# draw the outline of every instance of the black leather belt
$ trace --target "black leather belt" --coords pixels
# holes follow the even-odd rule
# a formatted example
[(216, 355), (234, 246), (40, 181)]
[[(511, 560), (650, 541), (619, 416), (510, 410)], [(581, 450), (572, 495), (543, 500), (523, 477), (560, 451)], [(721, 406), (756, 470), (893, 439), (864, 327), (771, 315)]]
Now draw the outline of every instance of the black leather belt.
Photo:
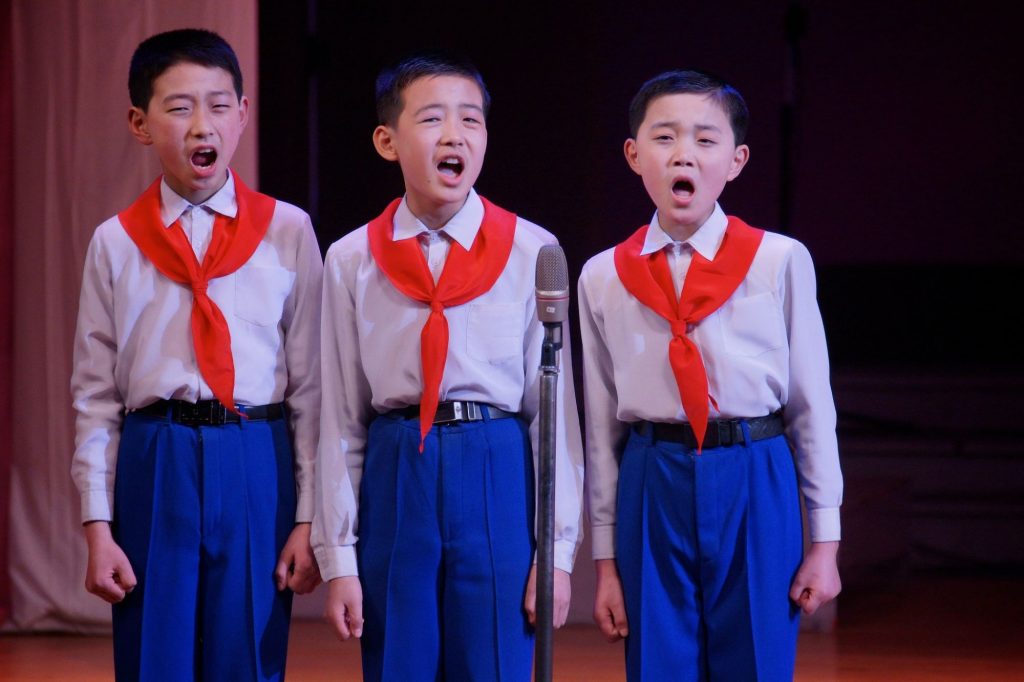
[[(196, 403), (175, 399), (169, 400), (162, 399), (145, 406), (128, 411), (150, 416), (167, 418), (175, 422), (190, 426), (209, 425), (221, 425), (229, 423), (238, 423), (242, 420), (238, 415), (228, 411), (218, 400), (203, 400)], [(236, 408), (251, 420), (263, 420), (268, 421), (283, 418), (285, 414), (284, 403), (255, 406), (237, 405)]]
[[(712, 420), (708, 422), (703, 448), (725, 447), (745, 442), (741, 423), (747, 422), (752, 441), (767, 439), (784, 433), (784, 424), (781, 412), (776, 412), (768, 416), (748, 419)], [(641, 435), (651, 437), (656, 441), (666, 441), (683, 444), (691, 448), (697, 448), (697, 440), (689, 423), (665, 423), (644, 421), (633, 424), (634, 430)]]
[[(484, 409), (486, 409), (489, 419), (498, 419), (515, 417), (516, 415), (484, 403), (469, 401), (442, 401), (438, 405), (433, 422), (434, 426), (453, 423), (479, 421), (484, 419)], [(407, 419), (418, 418), (420, 413), (420, 405), (412, 405), (407, 407), (394, 410), (390, 412)]]

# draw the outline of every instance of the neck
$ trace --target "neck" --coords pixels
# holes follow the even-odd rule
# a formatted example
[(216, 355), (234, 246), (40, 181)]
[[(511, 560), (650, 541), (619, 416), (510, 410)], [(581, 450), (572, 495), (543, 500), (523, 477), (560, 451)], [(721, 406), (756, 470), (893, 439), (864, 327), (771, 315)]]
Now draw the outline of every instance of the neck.
[(436, 230), (445, 226), (463, 207), (468, 197), (463, 198), (461, 202), (455, 203), (432, 204), (421, 200), (407, 191), (406, 202), (411, 213), (430, 230)]
[(699, 229), (700, 225), (688, 225), (684, 226), (672, 225), (666, 225), (662, 224), (661, 227), (664, 232), (675, 241), (682, 242), (687, 240)]
[(695, 221), (683, 222), (676, 222), (671, 220), (668, 216), (664, 216), (659, 212), (658, 218), (659, 224), (662, 230), (675, 241), (686, 241), (691, 237), (705, 224), (712, 214), (714, 209)]

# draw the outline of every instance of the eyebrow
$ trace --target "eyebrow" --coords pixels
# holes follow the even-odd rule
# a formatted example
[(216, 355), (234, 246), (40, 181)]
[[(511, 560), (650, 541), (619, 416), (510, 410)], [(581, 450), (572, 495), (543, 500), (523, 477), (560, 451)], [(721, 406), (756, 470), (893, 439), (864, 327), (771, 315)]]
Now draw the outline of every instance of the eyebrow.
[[(197, 98), (191, 94), (185, 93), (173, 93), (166, 96), (163, 101), (168, 102), (179, 99), (185, 99), (191, 101), (195, 101)], [(228, 90), (219, 90), (211, 92), (205, 94), (204, 97), (232, 96), (232, 91)]]
[[(420, 115), (427, 110), (436, 108), (443, 109), (444, 105), (440, 103), (432, 103), (423, 106), (413, 113), (414, 117)], [(482, 106), (470, 103), (461, 103), (456, 106), (460, 109), (464, 109), (467, 108), (483, 113), (483, 109)]]
[[(676, 129), (680, 127), (680, 122), (667, 120), (665, 121), (658, 121), (651, 124), (650, 128), (655, 129), (664, 127)], [(722, 130), (717, 125), (711, 124), (697, 124), (693, 127), (698, 131), (714, 131), (719, 132)]]

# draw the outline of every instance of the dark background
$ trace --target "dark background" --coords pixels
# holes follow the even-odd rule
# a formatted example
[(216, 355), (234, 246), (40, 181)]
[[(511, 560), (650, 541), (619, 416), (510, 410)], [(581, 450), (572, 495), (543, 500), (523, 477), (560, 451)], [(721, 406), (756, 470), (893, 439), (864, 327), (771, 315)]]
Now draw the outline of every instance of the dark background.
[(565, 248), (573, 282), (586, 258), (618, 242), (652, 217), (653, 206), (623, 158), (628, 102), (644, 80), (666, 69), (695, 67), (721, 74), (744, 93), (751, 111), (751, 162), (721, 198), (724, 209), (757, 226), (790, 234), (808, 246), (817, 264), (819, 299), (829, 340), (846, 488), (842, 566), (847, 587), (902, 575), (907, 567), (1024, 569), (1024, 345), (1019, 323), (1022, 264), (1019, 160), (1022, 104), (1019, 22), (996, 2), (807, 1), (551, 3), (392, 3), (308, 1), (304, 4), (260, 2), (260, 188), (310, 210), (323, 248), (376, 215), (403, 189), (398, 168), (378, 158), (372, 146), (374, 77), (382, 66), (412, 49), (440, 47), (462, 50), (480, 67), (493, 97), (486, 162), (477, 187), (483, 195), (556, 233)]
[(791, 234), (808, 245), (818, 267), (821, 303), (835, 365), (882, 364), (1020, 366), (1020, 334), (1016, 332), (1022, 253), (1017, 161), (1022, 139), (1018, 24), (994, 3), (791, 2), (528, 4), (324, 2), (260, 3), (260, 181), (262, 189), (306, 208), (312, 214), (324, 251), (336, 238), (366, 222), (403, 191), (398, 167), (379, 159), (372, 146), (374, 76), (384, 64), (414, 48), (446, 47), (461, 50), (478, 63), (493, 98), (486, 163), (478, 183), (480, 193), (554, 232), (563, 243), (574, 276), (589, 256), (616, 243), (650, 218), (654, 208), (622, 156), (628, 102), (643, 81), (665, 69), (696, 66), (723, 75), (744, 94), (752, 111), (750, 164), (721, 197), (725, 210), (761, 227)]

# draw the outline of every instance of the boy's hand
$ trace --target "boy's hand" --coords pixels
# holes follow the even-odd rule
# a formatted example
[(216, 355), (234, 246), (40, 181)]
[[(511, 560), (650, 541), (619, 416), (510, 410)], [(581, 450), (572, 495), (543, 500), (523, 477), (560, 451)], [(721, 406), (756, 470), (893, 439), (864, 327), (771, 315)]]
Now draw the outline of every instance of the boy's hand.
[(593, 617), (600, 630), (609, 642), (615, 642), (628, 636), (629, 633), (621, 582), (614, 559), (601, 559), (595, 561), (597, 582)]
[[(553, 568), (553, 596), (552, 615), (553, 627), (557, 629), (564, 625), (567, 619), (571, 596), (571, 583), (570, 574), (558, 568)], [(529, 575), (524, 604), (528, 620), (531, 625), (536, 625), (536, 564), (534, 564)]]
[(137, 580), (130, 563), (123, 551), (112, 538), (110, 524), (105, 521), (96, 521), (85, 524), (84, 528), (88, 549), (88, 561), (85, 585), (87, 591), (100, 597), (111, 604), (121, 602), (136, 586)]
[(837, 563), (838, 542), (817, 542), (812, 544), (793, 581), (789, 595), (791, 600), (807, 615), (813, 614), (821, 605), (826, 603), (839, 594), (841, 586)]
[(293, 529), (282, 551), (274, 573), (275, 582), (278, 590), (282, 591), (287, 587), (297, 594), (305, 594), (310, 592), (321, 583), (321, 576), (310, 543), (311, 523), (297, 523)]
[(358, 576), (345, 576), (331, 580), (328, 584), (328, 595), (325, 610), (325, 619), (330, 623), (339, 639), (345, 641), (352, 637), (360, 638), (363, 630), (362, 603), (362, 592)]

